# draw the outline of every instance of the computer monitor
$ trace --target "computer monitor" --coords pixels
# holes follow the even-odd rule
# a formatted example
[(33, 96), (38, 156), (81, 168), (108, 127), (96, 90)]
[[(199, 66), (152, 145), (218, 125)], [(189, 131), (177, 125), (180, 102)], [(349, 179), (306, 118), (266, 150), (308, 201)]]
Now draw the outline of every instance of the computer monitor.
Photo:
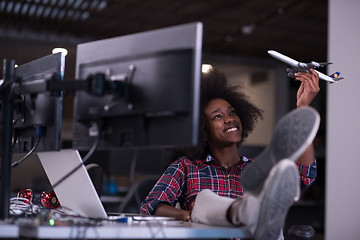
[(95, 96), (88, 92), (76, 92), (74, 110), (74, 125), (73, 148), (81, 150), (88, 150), (93, 144), (99, 133), (99, 122), (103, 125), (101, 138), (98, 149), (130, 148), (135, 146), (148, 147), (195, 146), (198, 141), (198, 133), (202, 44), (202, 23), (190, 23), (161, 29), (102, 40), (77, 45), (76, 79), (81, 80), (98, 73), (104, 74), (109, 81), (124, 83), (123, 93), (113, 92), (101, 97)]
[[(14, 102), (12, 153), (28, 153), (35, 145), (38, 138), (40, 139), (36, 147), (35, 152), (44, 151), (57, 151), (61, 149), (61, 134), (62, 112), (62, 99), (61, 92), (55, 96), (53, 93), (39, 91), (39, 93), (19, 93), (13, 96)], [(29, 86), (37, 81), (43, 81), (54, 74), (58, 75), (58, 80), (62, 80), (65, 59), (61, 52), (43, 57), (17, 67), (15, 71), (16, 80), (18, 85)]]

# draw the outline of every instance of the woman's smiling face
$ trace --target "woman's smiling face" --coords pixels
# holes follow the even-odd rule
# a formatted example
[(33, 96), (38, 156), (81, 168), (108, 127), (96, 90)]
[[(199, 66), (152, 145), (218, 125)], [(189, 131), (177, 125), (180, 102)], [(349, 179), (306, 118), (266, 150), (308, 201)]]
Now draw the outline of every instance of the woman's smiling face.
[(241, 142), (242, 134), (242, 130), (241, 121), (234, 108), (226, 101), (219, 98), (209, 101), (204, 110), (206, 118), (206, 126), (208, 137), (208, 141), (209, 145), (226, 146)]

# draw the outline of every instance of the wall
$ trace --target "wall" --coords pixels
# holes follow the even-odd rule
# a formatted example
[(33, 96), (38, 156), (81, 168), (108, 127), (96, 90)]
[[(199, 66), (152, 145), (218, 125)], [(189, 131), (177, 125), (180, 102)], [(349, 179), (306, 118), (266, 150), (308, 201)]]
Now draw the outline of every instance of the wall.
[(360, 1), (356, 0), (329, 0), (329, 31), (328, 60), (335, 63), (329, 67), (329, 73), (340, 70), (346, 79), (334, 84), (329, 85), (327, 95), (327, 118), (321, 121), (327, 121), (326, 180), (326, 206), (325, 239), (360, 239), (360, 190), (359, 183), (360, 155), (359, 151), (360, 147), (360, 97), (359, 93), (360, 87), (359, 71), (360, 63), (359, 59), (360, 53), (360, 30), (359, 26), (360, 20)]

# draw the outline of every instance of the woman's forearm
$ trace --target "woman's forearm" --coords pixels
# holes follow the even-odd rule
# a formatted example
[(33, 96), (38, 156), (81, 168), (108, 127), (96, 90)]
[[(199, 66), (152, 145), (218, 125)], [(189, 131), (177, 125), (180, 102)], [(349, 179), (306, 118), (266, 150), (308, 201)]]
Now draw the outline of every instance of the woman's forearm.
[(186, 210), (179, 209), (163, 203), (160, 203), (156, 208), (154, 211), (154, 215), (158, 216), (173, 217), (178, 220), (187, 221), (189, 221), (191, 218), (191, 212)]

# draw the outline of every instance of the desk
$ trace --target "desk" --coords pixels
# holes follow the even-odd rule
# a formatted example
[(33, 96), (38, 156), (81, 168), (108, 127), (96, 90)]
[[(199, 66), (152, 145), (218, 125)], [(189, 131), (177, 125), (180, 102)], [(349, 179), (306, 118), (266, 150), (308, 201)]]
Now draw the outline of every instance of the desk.
[(0, 221), (0, 238), (18, 238), (19, 236), (19, 227), (17, 225), (6, 223), (7, 222)]
[(161, 224), (163, 223), (142, 223), (134, 223), (130, 224), (126, 223), (110, 223), (99, 226), (48, 226), (24, 225), (20, 227), (20, 236), (29, 238), (44, 239), (221, 239), (233, 237), (249, 238), (250, 234), (246, 229), (240, 228), (218, 227), (195, 223), (181, 222)]

